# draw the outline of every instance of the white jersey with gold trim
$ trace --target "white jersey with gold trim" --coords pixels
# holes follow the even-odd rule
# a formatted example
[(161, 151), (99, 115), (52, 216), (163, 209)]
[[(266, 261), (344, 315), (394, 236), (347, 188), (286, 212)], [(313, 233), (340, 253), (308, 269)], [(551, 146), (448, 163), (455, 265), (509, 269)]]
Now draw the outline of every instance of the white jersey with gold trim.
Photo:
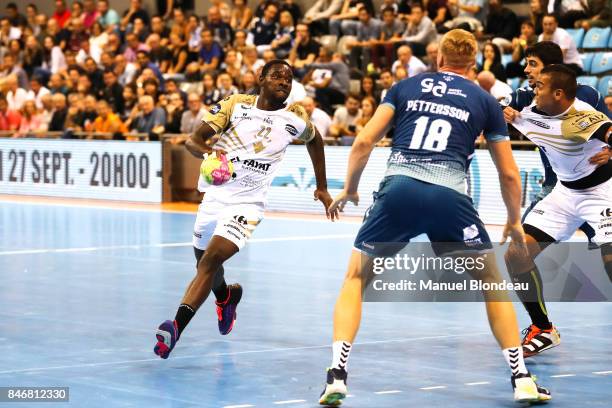
[(284, 156), (287, 147), (293, 140), (310, 141), (315, 137), (315, 130), (303, 107), (297, 104), (292, 104), (282, 109), (274, 111), (259, 110), (256, 106), (258, 96), (238, 94), (225, 99), (205, 113), (203, 121), (211, 126), (217, 133), (214, 148), (225, 150), (234, 167), (235, 177), (225, 184), (218, 186), (209, 185), (200, 177), (198, 184), (198, 190), (206, 192), (206, 201), (212, 200), (230, 205), (250, 203), (264, 206), (267, 191)]
[(522, 110), (519, 118), (512, 122), (515, 128), (537, 145), (544, 151), (560, 181), (574, 181), (586, 177), (596, 170), (597, 166), (588, 162), (590, 158), (607, 146), (603, 141), (592, 137), (605, 124), (612, 123), (605, 114), (597, 111), (590, 105), (576, 98), (571, 107), (565, 112), (556, 116), (547, 116), (534, 112), (536, 106), (534, 102)]

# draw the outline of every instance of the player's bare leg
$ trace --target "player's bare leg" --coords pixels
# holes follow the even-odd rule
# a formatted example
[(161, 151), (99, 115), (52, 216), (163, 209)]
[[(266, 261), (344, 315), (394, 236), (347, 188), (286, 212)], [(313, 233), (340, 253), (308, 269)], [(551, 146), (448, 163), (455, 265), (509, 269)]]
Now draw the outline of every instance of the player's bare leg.
[(238, 247), (228, 239), (215, 235), (211, 239), (203, 256), (198, 263), (196, 275), (188, 286), (185, 294), (177, 311), (176, 317), (174, 321), (167, 320), (159, 326), (156, 336), (158, 341), (153, 351), (162, 358), (167, 358), (174, 347), (182, 332), (209, 295), (217, 272), (221, 270), (225, 261), (226, 261), (238, 251)]
[(357, 334), (360, 325), (362, 308), (362, 298), (363, 286), (362, 271), (363, 267), (362, 263), (365, 258), (359, 251), (353, 250), (350, 257), (348, 266), (343, 285), (337, 300), (334, 311), (334, 331), (333, 338), (334, 342), (339, 341), (344, 341), (352, 343)]
[(197, 271), (196, 275), (190, 284), (181, 302), (181, 303), (190, 305), (197, 310), (206, 299), (210, 293), (215, 275), (218, 270), (222, 268), (224, 262), (238, 252), (238, 247), (228, 239), (215, 235), (212, 238), (202, 258), (198, 263)]
[(363, 274), (369, 269), (363, 264), (369, 260), (358, 251), (353, 250), (350, 257), (345, 279), (336, 303), (334, 313), (333, 356), (332, 364), (327, 373), (327, 384), (318, 401), (323, 405), (339, 405), (346, 396), (347, 392), (346, 382), (347, 376), (346, 370), (351, 347), (359, 329), (361, 319), (363, 290), (365, 282)]
[(560, 334), (550, 321), (543, 296), (543, 283), (538, 269), (534, 260), (542, 251), (546, 244), (540, 243), (530, 234), (525, 234), (527, 251), (520, 250), (512, 243), (505, 255), (505, 261), (509, 272), (514, 282), (527, 284), (529, 290), (516, 292), (531, 317), (532, 324), (524, 330), (524, 336), (522, 346), (525, 357), (529, 357), (556, 346), (560, 345)]

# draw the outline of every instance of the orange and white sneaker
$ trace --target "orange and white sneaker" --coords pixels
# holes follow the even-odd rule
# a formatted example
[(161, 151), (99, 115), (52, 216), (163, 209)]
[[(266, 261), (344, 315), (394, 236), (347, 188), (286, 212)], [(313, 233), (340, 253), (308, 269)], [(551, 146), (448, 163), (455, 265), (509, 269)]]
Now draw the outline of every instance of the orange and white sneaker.
[(561, 342), (560, 338), (560, 334), (556, 327), (553, 326), (549, 329), (543, 330), (533, 324), (522, 331), (524, 335), (522, 343), (523, 354), (525, 358), (530, 357), (551, 348), (558, 346)]

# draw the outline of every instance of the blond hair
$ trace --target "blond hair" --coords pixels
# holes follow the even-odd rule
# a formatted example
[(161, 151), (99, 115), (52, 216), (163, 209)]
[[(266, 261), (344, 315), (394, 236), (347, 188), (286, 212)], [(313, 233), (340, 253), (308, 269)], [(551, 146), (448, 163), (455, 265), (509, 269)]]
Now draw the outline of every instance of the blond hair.
[(444, 58), (444, 63), (448, 66), (466, 68), (474, 64), (478, 48), (476, 39), (474, 35), (466, 30), (458, 29), (453, 29), (445, 34), (440, 41), (439, 50)]

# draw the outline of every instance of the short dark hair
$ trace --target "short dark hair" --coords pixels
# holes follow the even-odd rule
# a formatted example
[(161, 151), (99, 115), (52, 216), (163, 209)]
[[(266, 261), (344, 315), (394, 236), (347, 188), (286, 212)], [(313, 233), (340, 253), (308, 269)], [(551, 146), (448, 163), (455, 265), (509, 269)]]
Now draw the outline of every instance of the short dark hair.
[(6, 9), (11, 9), (17, 11), (18, 9), (17, 5), (13, 2), (6, 4)]
[(533, 22), (527, 19), (526, 19), (521, 22), (521, 26), (523, 25), (527, 25), (531, 27), (531, 28), (535, 28), (535, 26)]
[(542, 20), (545, 17), (552, 17), (554, 18), (556, 22), (558, 22), (558, 18), (556, 14), (552, 13), (546, 13), (542, 16)]
[(265, 77), (274, 65), (282, 65), (287, 66), (292, 72), (292, 67), (289, 63), (284, 60), (278, 59), (273, 59), (264, 65), (261, 72), (261, 77)]
[(553, 64), (543, 68), (539, 76), (547, 74), (551, 79), (551, 87), (553, 90), (560, 89), (563, 91), (567, 99), (573, 99), (576, 97), (577, 85), (576, 75), (573, 70), (562, 64)]
[(537, 43), (526, 49), (525, 54), (526, 57), (536, 57), (540, 59), (545, 66), (553, 64), (563, 64), (563, 54), (559, 45), (550, 41), (543, 41)]
[(361, 98), (359, 94), (352, 92), (351, 92), (347, 95), (346, 100), (351, 99), (353, 99), (360, 102), (361, 100)]
[(390, 12), (395, 15), (395, 9), (392, 7), (386, 7), (383, 9), (381, 14), (389, 13)]
[(419, 2), (415, 2), (410, 5), (411, 9), (416, 7), (417, 8), (421, 9), (423, 11), (425, 10), (424, 6)]
[(368, 15), (372, 16), (372, 12), (366, 7), (362, 5), (362, 6), (358, 8), (358, 12), (366, 11)]

